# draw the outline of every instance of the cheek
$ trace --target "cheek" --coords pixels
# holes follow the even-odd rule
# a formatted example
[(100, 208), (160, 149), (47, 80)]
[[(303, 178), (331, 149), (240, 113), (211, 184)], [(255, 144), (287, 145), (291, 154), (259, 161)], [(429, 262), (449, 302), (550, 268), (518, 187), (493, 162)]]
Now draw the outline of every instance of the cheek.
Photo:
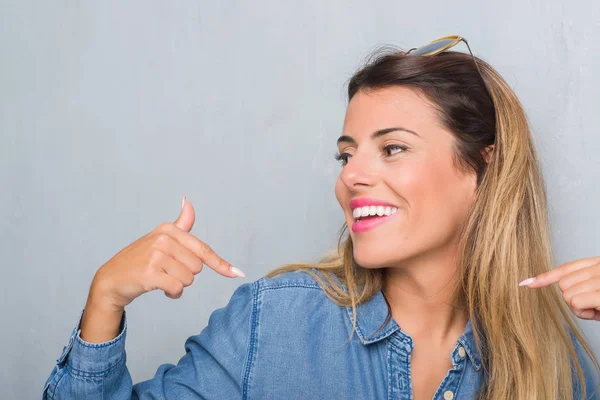
[(340, 178), (338, 178), (335, 185), (335, 195), (337, 199), (340, 204), (341, 207), (345, 201), (346, 196), (347, 198), (347, 194), (343, 183)]
[(416, 223), (423, 223), (427, 221), (442, 219), (448, 221), (448, 219), (455, 220), (460, 215), (462, 216), (473, 194), (471, 179), (457, 172), (450, 160), (438, 159), (411, 165), (410, 169), (403, 169), (391, 178), (394, 191), (404, 198), (407, 204), (408, 218)]
[(428, 204), (433, 204), (438, 202), (444, 191), (444, 183), (443, 172), (440, 171), (438, 166), (424, 162), (422, 163), (413, 163), (409, 166), (404, 166), (390, 176), (389, 180), (391, 188), (406, 202), (407, 212), (413, 213), (423, 209), (429, 208)]

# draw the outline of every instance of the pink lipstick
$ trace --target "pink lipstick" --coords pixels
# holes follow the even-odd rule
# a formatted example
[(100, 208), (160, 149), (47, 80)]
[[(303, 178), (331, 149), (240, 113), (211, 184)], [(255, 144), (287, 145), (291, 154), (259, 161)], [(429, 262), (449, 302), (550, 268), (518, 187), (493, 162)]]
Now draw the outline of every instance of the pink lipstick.
[[(358, 198), (352, 200), (350, 203), (350, 207), (355, 218), (355, 220), (352, 226), (352, 231), (356, 233), (366, 232), (388, 221), (393, 218), (398, 208), (398, 207), (390, 203), (372, 198)], [(364, 216), (356, 217), (356, 213), (355, 209), (365, 207), (378, 207), (379, 212), (374, 214), (372, 209), (368, 216)], [(381, 211), (383, 207), (384, 212), (383, 216)], [(394, 213), (389, 214), (390, 211)]]

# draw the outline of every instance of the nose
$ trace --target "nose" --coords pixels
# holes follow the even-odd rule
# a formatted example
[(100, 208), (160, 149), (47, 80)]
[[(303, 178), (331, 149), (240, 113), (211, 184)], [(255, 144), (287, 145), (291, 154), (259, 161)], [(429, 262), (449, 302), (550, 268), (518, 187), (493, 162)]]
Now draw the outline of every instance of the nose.
[(367, 154), (360, 154), (357, 151), (349, 160), (342, 170), (340, 176), (340, 178), (350, 191), (358, 191), (362, 189), (371, 187), (376, 183), (377, 177), (374, 164), (374, 160), (370, 159)]

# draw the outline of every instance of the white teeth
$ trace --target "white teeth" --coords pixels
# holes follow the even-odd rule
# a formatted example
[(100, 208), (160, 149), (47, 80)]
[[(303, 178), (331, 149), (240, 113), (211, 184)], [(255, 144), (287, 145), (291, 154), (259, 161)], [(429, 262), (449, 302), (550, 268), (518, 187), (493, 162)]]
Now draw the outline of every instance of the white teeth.
[(353, 219), (359, 219), (363, 217), (370, 216), (387, 216), (395, 214), (397, 212), (397, 208), (388, 206), (387, 207), (381, 206), (363, 206), (365, 207), (360, 207), (353, 210)]

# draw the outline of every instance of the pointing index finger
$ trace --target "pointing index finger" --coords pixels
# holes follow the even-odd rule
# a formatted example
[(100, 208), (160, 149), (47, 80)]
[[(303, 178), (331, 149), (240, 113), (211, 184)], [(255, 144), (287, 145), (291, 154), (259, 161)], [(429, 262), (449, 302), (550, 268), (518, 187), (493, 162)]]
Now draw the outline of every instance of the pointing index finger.
[(229, 277), (245, 277), (245, 274), (240, 270), (234, 267), (222, 258), (207, 244), (188, 232), (182, 230), (173, 224), (170, 224), (163, 229), (167, 229), (177, 241), (190, 250), (206, 265), (221, 275)]
[(600, 257), (593, 257), (591, 258), (585, 258), (572, 261), (563, 264), (551, 270), (538, 275), (534, 277), (532, 283), (529, 284), (523, 283), (531, 288), (542, 288), (559, 281), (566, 276), (576, 271), (596, 264), (600, 262)]

